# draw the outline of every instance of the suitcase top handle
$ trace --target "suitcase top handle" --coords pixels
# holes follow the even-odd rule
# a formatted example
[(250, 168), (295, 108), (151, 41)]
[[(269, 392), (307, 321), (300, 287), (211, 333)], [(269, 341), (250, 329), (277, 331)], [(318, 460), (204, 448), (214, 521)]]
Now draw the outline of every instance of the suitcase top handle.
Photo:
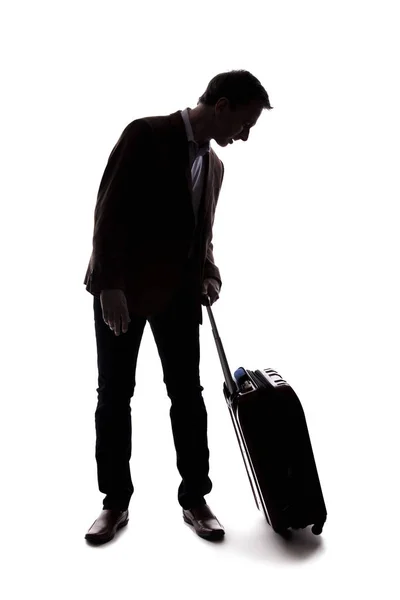
[(221, 341), (215, 321), (213, 313), (211, 309), (210, 300), (209, 296), (207, 296), (208, 302), (206, 306), (207, 310), (210, 320), (213, 333), (217, 348), (225, 379), (226, 384), (228, 389), (231, 396), (239, 391), (236, 383), (232, 376), (228, 363), (224, 349)]

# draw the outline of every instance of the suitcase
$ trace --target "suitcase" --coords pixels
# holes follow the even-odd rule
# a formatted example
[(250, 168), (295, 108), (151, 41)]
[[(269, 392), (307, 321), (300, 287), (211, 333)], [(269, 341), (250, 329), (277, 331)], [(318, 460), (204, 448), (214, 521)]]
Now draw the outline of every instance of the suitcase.
[(264, 514), (268, 523), (276, 533), (286, 538), (290, 536), (290, 530), (304, 529), (312, 524), (312, 534), (321, 535), (326, 519), (327, 513), (304, 412), (300, 401), (293, 389), (275, 370), (269, 368), (252, 371), (242, 367), (236, 370), (232, 377), (208, 298), (205, 302), (224, 375), (223, 391), (235, 431), (249, 480), (257, 508)]

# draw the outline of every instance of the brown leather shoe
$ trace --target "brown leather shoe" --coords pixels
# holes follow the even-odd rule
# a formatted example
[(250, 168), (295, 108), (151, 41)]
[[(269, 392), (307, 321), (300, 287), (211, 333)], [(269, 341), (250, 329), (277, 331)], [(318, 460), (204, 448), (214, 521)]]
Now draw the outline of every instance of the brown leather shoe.
[(207, 504), (206, 504), (190, 509), (183, 509), (183, 518), (185, 522), (193, 527), (197, 535), (205, 539), (214, 541), (215, 540), (219, 540), (223, 538), (225, 534), (224, 528), (217, 519)]
[(128, 509), (124, 511), (109, 509), (103, 509), (99, 517), (94, 522), (86, 534), (85, 539), (94, 544), (101, 544), (109, 541), (113, 539), (117, 530), (118, 530), (128, 524), (129, 518), (129, 514)]

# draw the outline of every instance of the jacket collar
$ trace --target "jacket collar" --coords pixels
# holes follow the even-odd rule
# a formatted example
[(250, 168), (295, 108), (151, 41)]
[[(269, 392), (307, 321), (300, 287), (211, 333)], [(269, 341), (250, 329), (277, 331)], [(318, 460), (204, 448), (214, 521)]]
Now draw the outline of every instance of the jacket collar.
[(205, 154), (210, 152), (210, 140), (200, 146), (195, 140), (189, 116), (190, 108), (185, 108), (181, 113), (184, 123), (187, 137), (188, 141), (194, 145), (195, 152), (196, 158), (200, 156), (204, 156)]

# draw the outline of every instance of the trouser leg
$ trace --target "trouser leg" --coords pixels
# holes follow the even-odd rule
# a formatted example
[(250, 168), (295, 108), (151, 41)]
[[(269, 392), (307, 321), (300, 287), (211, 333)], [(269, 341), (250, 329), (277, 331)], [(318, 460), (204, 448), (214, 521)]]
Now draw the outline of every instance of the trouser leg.
[(131, 457), (132, 439), (131, 409), (130, 402), (134, 392), (137, 358), (146, 321), (144, 317), (131, 316), (128, 331), (117, 336), (104, 322), (99, 298), (94, 297), (94, 316), (97, 351), (98, 377), (98, 386), (97, 390), (98, 400), (95, 412), (96, 443), (95, 452), (99, 490), (106, 495), (103, 501), (103, 509), (110, 508), (124, 510), (128, 507), (134, 488), (131, 477), (129, 462)]

